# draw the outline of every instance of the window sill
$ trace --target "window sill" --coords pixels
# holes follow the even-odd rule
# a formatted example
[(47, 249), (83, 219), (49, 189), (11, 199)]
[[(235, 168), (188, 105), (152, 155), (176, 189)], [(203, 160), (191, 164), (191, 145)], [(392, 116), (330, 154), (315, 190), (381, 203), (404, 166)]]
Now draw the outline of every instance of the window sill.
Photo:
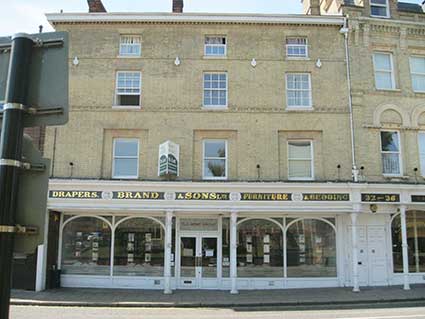
[(130, 59), (140, 58), (142, 57), (141, 55), (137, 55), (131, 56), (130, 55), (126, 56), (118, 55), (117, 58)]
[(227, 181), (228, 179), (227, 177), (221, 178), (211, 178), (203, 177), (202, 179), (205, 181)]
[(392, 18), (390, 16), (386, 16), (374, 15), (370, 15), (370, 17), (375, 18), (388, 19)]
[(142, 108), (141, 106), (125, 106), (117, 105), (113, 105), (112, 108), (113, 109), (134, 110), (138, 110)]
[(387, 174), (383, 174), (383, 177), (386, 179), (402, 179), (406, 180), (410, 178), (410, 176), (400, 175)]
[(286, 56), (286, 60), (294, 60), (305, 61), (309, 61), (311, 60), (310, 57), (292, 57)]
[(215, 110), (220, 111), (224, 110), (228, 110), (228, 106), (202, 106), (202, 110), (210, 111), (210, 110), (214, 111)]
[(227, 55), (219, 55), (215, 56), (213, 55), (204, 55), (203, 58), (206, 59), (227, 59)]
[(286, 109), (285, 110), (289, 112), (304, 111), (312, 111), (315, 109), (312, 107), (306, 107), (302, 106), (304, 107), (286, 107)]
[(113, 180), (138, 180), (139, 178), (138, 176), (134, 177), (122, 176), (114, 176), (110, 178)]

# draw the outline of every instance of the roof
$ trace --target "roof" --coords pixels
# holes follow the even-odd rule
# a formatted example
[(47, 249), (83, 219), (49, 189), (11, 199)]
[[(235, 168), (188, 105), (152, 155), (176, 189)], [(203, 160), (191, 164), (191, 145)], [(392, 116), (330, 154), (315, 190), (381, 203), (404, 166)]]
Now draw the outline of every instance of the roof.
[(55, 25), (55, 24), (96, 23), (192, 23), (196, 24), (203, 23), (207, 24), (211, 23), (218, 24), (300, 24), (323, 25), (342, 25), (344, 21), (343, 17), (339, 16), (314, 16), (297, 14), (293, 15), (267, 14), (222, 14), (200, 13), (184, 13), (180, 14), (168, 13), (48, 13), (46, 16), (50, 24)]
[(401, 11), (416, 13), (424, 13), (424, 12), (421, 5), (412, 3), (398, 2), (398, 10)]

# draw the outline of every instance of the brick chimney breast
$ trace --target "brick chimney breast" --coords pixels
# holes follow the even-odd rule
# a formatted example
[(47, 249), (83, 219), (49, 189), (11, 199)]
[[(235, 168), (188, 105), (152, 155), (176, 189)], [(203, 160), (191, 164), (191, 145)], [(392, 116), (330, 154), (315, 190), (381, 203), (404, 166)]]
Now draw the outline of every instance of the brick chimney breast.
[(173, 0), (172, 12), (175, 13), (182, 13), (183, 11), (183, 9), (184, 5), (183, 0)]
[(107, 12), (101, 0), (87, 0), (89, 8), (89, 13), (98, 13)]

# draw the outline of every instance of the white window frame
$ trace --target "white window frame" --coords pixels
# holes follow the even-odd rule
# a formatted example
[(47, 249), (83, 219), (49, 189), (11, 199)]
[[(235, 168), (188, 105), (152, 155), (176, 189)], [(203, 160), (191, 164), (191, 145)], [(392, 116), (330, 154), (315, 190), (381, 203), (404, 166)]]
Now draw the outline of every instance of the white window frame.
[[(140, 140), (136, 138), (115, 138), (114, 137), (113, 142), (112, 173), (112, 178), (115, 179), (138, 179), (139, 177), (139, 171), (140, 151)], [(120, 176), (115, 174), (115, 160), (116, 158), (123, 159), (133, 159), (136, 157), (130, 156), (118, 156), (118, 158), (115, 154), (116, 144), (119, 141), (136, 141), (137, 143), (137, 170), (136, 175), (130, 175), (126, 176), (124, 175)]]
[[(131, 71), (127, 70), (125, 71), (116, 71), (115, 88), (115, 92), (113, 109), (114, 108), (135, 109), (139, 109), (141, 108), (142, 100), (142, 72), (137, 70)], [(120, 77), (117, 75), (121, 73), (139, 73), (139, 94), (132, 93), (124, 94), (118, 94), (118, 78)], [(120, 95), (139, 95), (139, 105), (119, 105), (118, 102), (118, 96)]]
[(425, 79), (425, 73), (415, 72), (414, 71), (412, 67), (412, 58), (420, 58), (425, 60), (425, 56), (415, 55), (413, 55), (409, 57), (409, 65), (411, 74), (412, 90), (416, 93), (425, 93), (425, 87), (424, 90), (415, 90), (413, 86), (413, 75), (420, 76), (424, 77)]
[[(225, 139), (204, 139), (202, 143), (203, 147), (202, 152), (202, 176), (203, 180), (227, 180), (228, 178), (228, 141)], [(223, 177), (214, 177), (206, 176), (205, 172), (205, 162), (207, 159), (216, 160), (225, 160), (225, 176)], [(224, 142), (225, 144), (225, 156), (224, 158), (218, 157), (208, 157), (208, 159), (205, 155), (205, 144), (208, 142)]]
[[(227, 109), (228, 107), (228, 74), (227, 72), (213, 71), (204, 71), (202, 75), (202, 102), (203, 108), (208, 109)], [(225, 91), (226, 89), (226, 104), (224, 105), (205, 105), (205, 90), (216, 91), (222, 91), (223, 89), (218, 88), (212, 89), (214, 88), (205, 89), (205, 75), (207, 74), (218, 74), (220, 75), (225, 74), (226, 76), (226, 86)]]
[[(389, 5), (389, 4), (388, 0), (386, 0), (386, 4), (385, 5), (381, 4), (372, 3), (373, 0), (370, 0), (370, 7), (371, 17), (384, 18), (390, 18)], [(385, 8), (386, 10), (386, 14), (385, 16), (377, 15), (373, 15), (372, 12), (372, 7), (378, 7)]]
[[(309, 59), (309, 49), (308, 38), (306, 37), (298, 36), (290, 36), (285, 39), (286, 55), (287, 59)], [(291, 47), (305, 47), (306, 55), (290, 55), (289, 52), (289, 48)], [(306, 45), (287, 44), (288, 39), (305, 39), (306, 43), (304, 44)]]
[[(205, 35), (204, 40), (204, 56), (209, 58), (220, 57), (227, 57), (227, 36), (221, 35)], [(207, 46), (214, 47), (224, 47), (224, 54), (207, 54)], [(225, 43), (224, 45), (220, 44), (207, 44), (205, 43), (207, 38), (223, 38), (225, 39)]]
[[(312, 91), (311, 74), (309, 73), (293, 72), (289, 72), (285, 74), (286, 94), (286, 109), (290, 110), (311, 109), (312, 109), (313, 105), (312, 100)], [(288, 76), (291, 75), (308, 75), (309, 83), (309, 105), (305, 106), (306, 105), (289, 105), (289, 93), (288, 95), (289, 90), (294, 91), (307, 91), (305, 90), (301, 90), (289, 89), (288, 86)]]
[[(142, 41), (141, 36), (137, 35), (130, 35), (122, 34), (124, 35), (120, 35), (119, 56), (118, 54), (119, 57), (130, 58), (141, 57), (142, 53)], [(130, 45), (139, 47), (139, 53), (137, 54), (122, 53), (122, 48), (125, 46), (130, 46)], [(122, 41), (126, 38), (137, 38), (139, 39), (139, 43), (137, 44), (131, 44), (125, 43)]]
[[(373, 53), (373, 65), (374, 69), (375, 87), (376, 90), (396, 90), (395, 77), (394, 65), (393, 58), (393, 54), (389, 52), (386, 52), (376, 51), (374, 52)], [(377, 69), (375, 60), (375, 56), (379, 54), (380, 55), (386, 55), (390, 57), (390, 63), (391, 69), (390, 71), (386, 70), (381, 70)], [(377, 85), (377, 78), (376, 76), (377, 72), (384, 73), (390, 73), (391, 77), (391, 88), (378, 88)]]
[[(404, 176), (403, 175), (403, 170), (402, 153), (402, 149), (400, 131), (396, 130), (389, 130), (383, 129), (385, 130), (380, 130), (379, 136), (381, 160), (382, 172), (383, 176), (394, 177)], [(384, 173), (383, 160), (383, 154), (395, 154), (398, 152), (384, 151), (383, 152), (382, 143), (382, 138), (381, 133), (383, 132), (393, 132), (397, 133), (399, 149), (398, 153), (399, 165), (399, 172), (398, 174)]]
[(422, 154), (421, 152), (420, 141), (420, 135), (424, 135), (425, 137), (425, 131), (419, 131), (418, 134), (418, 152), (419, 156), (420, 172), (422, 177), (425, 177), (425, 166), (422, 166), (422, 162), (421, 157), (424, 157), (425, 159), (425, 147)]
[[(291, 140), (287, 140), (287, 172), (288, 180), (306, 181), (310, 181), (315, 179), (314, 164), (314, 141), (310, 139), (289, 139)], [(311, 177), (290, 177), (290, 161), (298, 161), (296, 160), (303, 161), (310, 160), (311, 162)], [(309, 159), (304, 158), (290, 159), (289, 156), (290, 155), (289, 148), (289, 144), (292, 142), (309, 142), (310, 144), (310, 153), (311, 158)]]

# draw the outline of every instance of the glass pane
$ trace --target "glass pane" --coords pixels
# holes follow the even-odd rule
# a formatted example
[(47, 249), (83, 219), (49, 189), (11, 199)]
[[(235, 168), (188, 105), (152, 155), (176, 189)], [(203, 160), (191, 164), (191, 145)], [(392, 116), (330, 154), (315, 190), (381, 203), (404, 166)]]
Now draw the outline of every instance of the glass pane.
[(421, 175), (424, 176), (425, 176), (425, 133), (419, 133), (418, 137), (419, 143), (420, 162), (421, 171)]
[(336, 277), (336, 247), (335, 232), (331, 225), (319, 220), (305, 219), (291, 225), (287, 232), (287, 271), (288, 277)]
[(181, 277), (192, 277), (192, 278), (196, 277), (195, 261), (196, 251), (196, 238), (192, 237), (182, 237), (180, 245), (181, 245)]
[(381, 132), (381, 139), (382, 151), (398, 152), (399, 151), (399, 147), (398, 132)]
[(386, 17), (387, 15), (387, 9), (386, 7), (376, 6), (371, 6), (371, 14), (375, 16), (379, 16)]
[(270, 221), (259, 219), (242, 222), (238, 228), (237, 269), (238, 277), (266, 277), (270, 278), (283, 276), (283, 237), (281, 228), (276, 224)]
[(378, 4), (385, 5), (387, 4), (387, 0), (371, 0), (371, 4)]
[(399, 154), (389, 153), (384, 153), (386, 154), (382, 154), (383, 174), (400, 174)]
[(311, 157), (311, 142), (307, 141), (289, 141), (288, 144), (289, 158), (292, 159), (310, 159)]
[(138, 172), (137, 168), (138, 164), (138, 159), (127, 159), (119, 158), (114, 160), (114, 169), (113, 176), (116, 177), (134, 177), (138, 176)]
[(119, 276), (157, 276), (162, 277), (164, 269), (164, 231), (162, 226), (156, 221), (144, 218), (133, 218), (120, 223), (115, 232), (115, 245), (114, 268), (114, 275)]
[(400, 220), (400, 215), (399, 215), (394, 218), (391, 226), (392, 236), (392, 246), (393, 260), (394, 272), (397, 273), (402, 273), (403, 271), (403, 266), (402, 245), (401, 227)]
[(413, 90), (417, 92), (425, 92), (425, 75), (412, 75), (412, 80)]
[(218, 157), (225, 158), (226, 156), (226, 145), (225, 141), (205, 141), (204, 144), (205, 150), (204, 157), (208, 158), (211, 157)]
[(138, 156), (138, 140), (124, 140), (116, 139), (115, 142), (115, 148), (114, 152), (115, 156)]
[(388, 72), (380, 72), (376, 71), (375, 74), (376, 88), (379, 89), (393, 89), (392, 74)]
[(202, 238), (202, 244), (201, 242), (202, 252), (202, 277), (209, 278), (213, 278), (217, 277), (217, 238)]
[(411, 72), (416, 73), (421, 73), (425, 74), (425, 57), (411, 57), (410, 60)]
[(384, 70), (391, 71), (391, 59), (389, 54), (374, 53), (374, 61), (376, 70)]
[(204, 163), (204, 177), (226, 177), (226, 160), (222, 159), (224, 160), (216, 159), (218, 160), (205, 160)]
[(105, 222), (97, 218), (91, 217), (82, 217), (70, 221), (64, 228), (63, 232), (62, 255), (62, 274), (99, 275), (110, 275), (110, 269), (111, 231), (109, 225)]
[(288, 177), (291, 178), (312, 178), (311, 164), (311, 160), (299, 160), (295, 161), (291, 160), (290, 162), (289, 160), (289, 166)]

